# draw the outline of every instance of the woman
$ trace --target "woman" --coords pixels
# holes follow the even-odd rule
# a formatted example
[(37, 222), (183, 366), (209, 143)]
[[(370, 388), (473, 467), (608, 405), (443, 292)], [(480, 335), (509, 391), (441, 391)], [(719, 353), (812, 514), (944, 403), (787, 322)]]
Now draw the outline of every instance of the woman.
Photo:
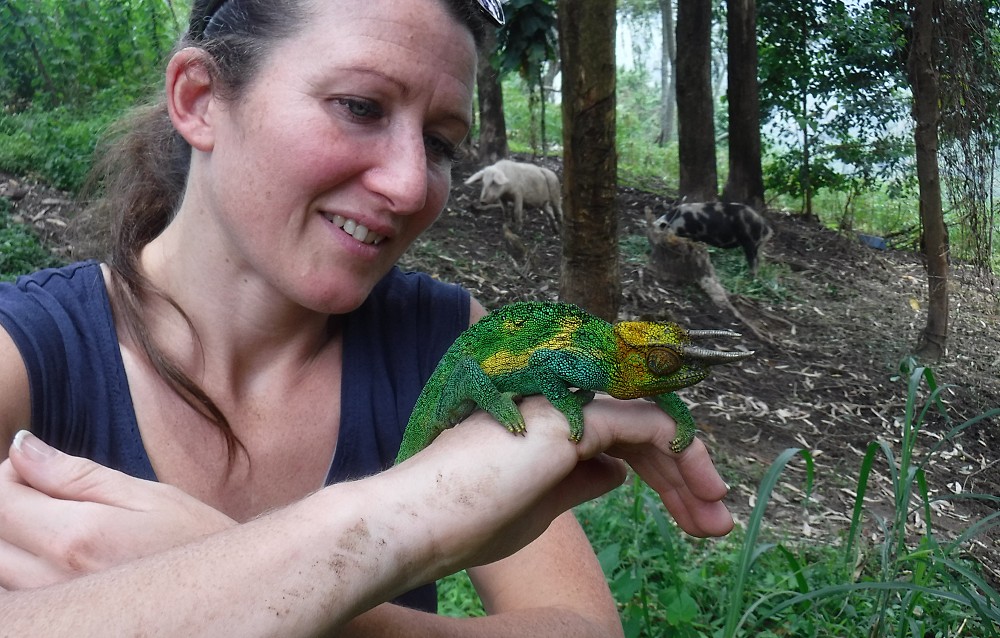
[[(469, 131), (481, 3), (469, 0), (391, 2), (218, 0), (195, 3), (190, 27), (166, 69), (164, 100), (137, 119), (106, 166), (104, 209), (118, 217), (110, 260), (38, 273), (0, 291), (0, 436), (15, 440), (0, 472), (0, 625), (13, 634), (311, 635), (332, 630), (348, 635), (620, 635), (616, 609), (592, 551), (568, 508), (608, 491), (624, 480), (624, 458), (654, 487), (682, 526), (697, 535), (725, 534), (733, 524), (721, 501), (726, 489), (699, 443), (677, 458), (666, 451), (674, 429), (654, 406), (600, 399), (587, 406), (587, 433), (578, 446), (567, 441), (563, 417), (539, 398), (523, 402), (529, 435), (515, 438), (480, 413), (442, 436), (423, 453), (388, 471), (416, 393), (449, 342), (484, 310), (462, 290), (392, 269), (399, 256), (438, 216), (449, 194), (451, 155)], [(434, 616), (432, 580), (466, 566), (491, 616), (480, 620)]]

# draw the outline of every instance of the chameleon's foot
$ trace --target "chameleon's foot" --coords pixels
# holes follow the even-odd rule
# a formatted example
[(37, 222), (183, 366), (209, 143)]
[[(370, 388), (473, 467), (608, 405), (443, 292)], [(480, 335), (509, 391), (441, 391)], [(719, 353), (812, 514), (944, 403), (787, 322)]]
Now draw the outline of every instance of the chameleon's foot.
[(675, 393), (671, 392), (652, 397), (653, 401), (662, 409), (673, 418), (676, 426), (676, 435), (670, 444), (670, 450), (678, 455), (693, 442), (697, 431), (695, 423), (686, 405)]
[(594, 391), (584, 390), (575, 390), (567, 392), (561, 396), (546, 395), (552, 405), (562, 412), (566, 418), (569, 426), (569, 440), (578, 444), (582, 438), (584, 430), (584, 425), (582, 409), (584, 405), (591, 401), (595, 395)]
[(524, 435), (526, 430), (524, 419), (517, 407), (515, 401), (519, 396), (513, 393), (500, 393), (490, 404), (482, 406), (485, 410), (501, 423), (510, 433), (517, 435)]
[(695, 437), (693, 431), (692, 433), (686, 432), (681, 432), (670, 442), (670, 448), (673, 453), (679, 454), (685, 450), (693, 441)]
[(519, 435), (523, 436), (526, 432), (526, 428), (523, 423), (521, 424), (504, 424), (505, 428), (511, 433), (515, 435)]

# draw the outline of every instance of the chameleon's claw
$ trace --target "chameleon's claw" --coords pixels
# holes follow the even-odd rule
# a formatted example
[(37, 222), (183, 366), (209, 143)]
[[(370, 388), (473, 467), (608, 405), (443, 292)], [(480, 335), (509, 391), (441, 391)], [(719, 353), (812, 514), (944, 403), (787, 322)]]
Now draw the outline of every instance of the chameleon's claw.
[(678, 454), (682, 453), (694, 440), (694, 435), (689, 436), (679, 435), (674, 439), (672, 440), (669, 447), (673, 453)]

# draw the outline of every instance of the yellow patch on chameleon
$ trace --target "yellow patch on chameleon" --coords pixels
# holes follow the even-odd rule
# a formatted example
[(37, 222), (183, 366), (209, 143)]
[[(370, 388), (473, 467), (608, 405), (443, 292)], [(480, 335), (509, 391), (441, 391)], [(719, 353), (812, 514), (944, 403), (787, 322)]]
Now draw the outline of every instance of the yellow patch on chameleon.
[[(483, 371), (488, 375), (497, 375), (520, 370), (528, 366), (530, 355), (534, 352), (540, 350), (559, 350), (569, 348), (572, 344), (572, 339), (582, 324), (582, 320), (573, 317), (558, 319), (559, 330), (548, 339), (535, 346), (519, 352), (515, 352), (508, 350), (501, 350), (485, 358), (480, 365)], [(503, 329), (515, 333), (520, 325), (515, 322), (506, 322)]]

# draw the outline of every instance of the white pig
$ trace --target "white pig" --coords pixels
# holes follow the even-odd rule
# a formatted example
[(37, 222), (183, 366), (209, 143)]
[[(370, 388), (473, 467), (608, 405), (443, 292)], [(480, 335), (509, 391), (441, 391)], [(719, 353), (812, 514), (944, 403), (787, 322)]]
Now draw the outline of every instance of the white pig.
[(549, 169), (528, 163), (521, 163), (508, 160), (501, 160), (490, 166), (486, 167), (474, 174), (464, 182), (468, 185), (482, 179), (483, 185), (480, 197), (480, 204), (499, 204), (505, 212), (504, 203), (513, 201), (513, 218), (518, 231), (523, 227), (523, 206), (526, 205), (543, 208), (554, 230), (558, 233), (562, 219), (561, 188), (557, 175)]

